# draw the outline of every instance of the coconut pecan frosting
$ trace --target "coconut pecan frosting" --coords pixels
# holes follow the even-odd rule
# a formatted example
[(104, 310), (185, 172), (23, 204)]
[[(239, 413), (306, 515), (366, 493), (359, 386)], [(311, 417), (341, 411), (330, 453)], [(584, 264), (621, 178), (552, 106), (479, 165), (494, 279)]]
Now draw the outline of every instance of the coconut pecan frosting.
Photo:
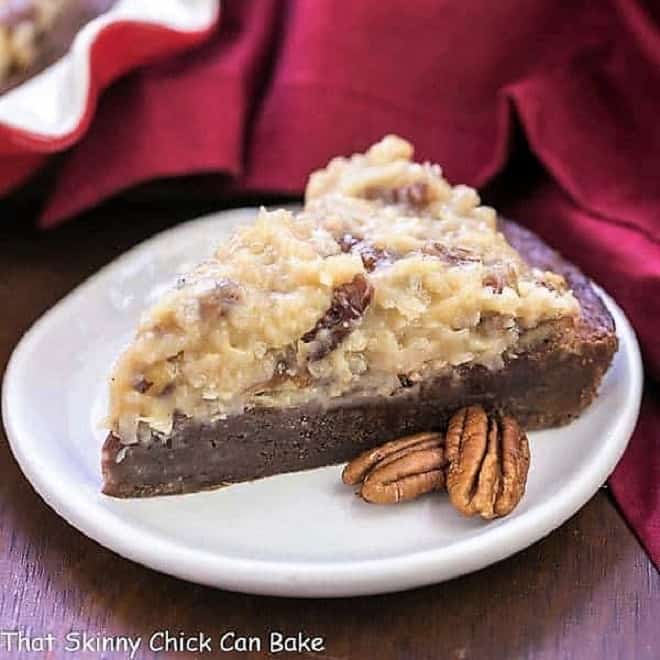
[(328, 407), (364, 397), (382, 396), (461, 365), (479, 366), (492, 372), (501, 368), (506, 357), (545, 339), (544, 328), (575, 324), (581, 308), (562, 276), (530, 267), (497, 229), (495, 210), (481, 204), (478, 194), (470, 187), (449, 184), (437, 165), (413, 163), (413, 146), (399, 137), (389, 135), (362, 154), (332, 160), (326, 168), (312, 174), (306, 190), (306, 204), (301, 212), (259, 210), (253, 224), (239, 230), (144, 314), (134, 340), (115, 365), (111, 383), (109, 427), (126, 445), (137, 441), (142, 427), (167, 435), (177, 414), (203, 422), (261, 407), (282, 408), (315, 402)]

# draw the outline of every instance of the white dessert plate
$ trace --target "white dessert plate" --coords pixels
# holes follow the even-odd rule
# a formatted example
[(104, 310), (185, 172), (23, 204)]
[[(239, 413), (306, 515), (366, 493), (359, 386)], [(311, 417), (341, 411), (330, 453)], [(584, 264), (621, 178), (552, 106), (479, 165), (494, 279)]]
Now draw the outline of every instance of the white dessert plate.
[(638, 415), (642, 385), (642, 369), (636, 337), (622, 311), (608, 296), (604, 296), (617, 324), (620, 347), (597, 400), (579, 419), (567, 427), (530, 434), (532, 461), (526, 495), (512, 515), (492, 522), (465, 519), (453, 511), (443, 494), (392, 507), (365, 504), (340, 482), (340, 466), (274, 477), (199, 494), (148, 499), (120, 500), (102, 495), (99, 461), (105, 430), (98, 425), (104, 414), (107, 375), (111, 364), (131, 336), (140, 313), (179, 272), (212, 252), (213, 244), (253, 217), (254, 210), (243, 209), (221, 213), (177, 226), (137, 246), (85, 282), (36, 322), (14, 351), (5, 376), (2, 405), (5, 427), (16, 459), (36, 490), (55, 511), (85, 534), (123, 556), (163, 572), (192, 581), (243, 592), (301, 597), (376, 594), (438, 582), (475, 570), (511, 555), (549, 534), (591, 498), (612, 471), (627, 445)]

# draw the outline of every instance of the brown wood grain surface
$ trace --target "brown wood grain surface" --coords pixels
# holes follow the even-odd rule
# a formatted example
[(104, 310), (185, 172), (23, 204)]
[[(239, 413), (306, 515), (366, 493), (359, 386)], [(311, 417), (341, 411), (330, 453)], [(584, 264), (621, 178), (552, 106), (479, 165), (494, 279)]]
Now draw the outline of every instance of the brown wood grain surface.
[[(380, 597), (310, 601), (241, 595), (195, 585), (154, 572), (123, 559), (83, 536), (58, 517), (34, 492), (17, 467), (2, 431), (0, 435), (0, 630), (22, 630), (38, 636), (52, 633), (61, 640), (69, 630), (106, 635), (140, 635), (147, 639), (156, 630), (203, 632), (216, 638), (226, 631), (265, 637), (271, 631), (324, 637), (325, 650), (320, 653), (282, 654), (273, 657), (315, 657), (331, 659), (516, 658), (628, 658), (640, 660), (660, 657), (660, 577), (603, 489), (577, 515), (545, 539), (506, 561), (444, 584)], [(208, 209), (203, 203), (146, 204), (128, 198), (88, 214), (56, 231), (41, 233), (30, 230), (35, 208), (0, 204), (0, 370), (4, 368), (15, 343), (34, 320), (84, 278), (135, 243), (161, 229)], [(218, 653), (216, 657), (267, 657), (264, 653)], [(64, 653), (61, 647), (48, 657), (100, 657)], [(36, 652), (19, 657), (47, 657)], [(185, 657), (162, 653), (156, 657)], [(10, 657), (1, 647), (0, 657)], [(127, 657), (108, 653), (104, 657)]]

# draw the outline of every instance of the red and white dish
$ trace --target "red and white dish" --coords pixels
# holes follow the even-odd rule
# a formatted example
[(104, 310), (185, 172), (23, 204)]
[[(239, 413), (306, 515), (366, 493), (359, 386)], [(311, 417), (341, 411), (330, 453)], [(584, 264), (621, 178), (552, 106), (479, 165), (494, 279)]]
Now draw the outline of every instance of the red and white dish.
[(91, 121), (100, 91), (120, 75), (158, 57), (179, 51), (202, 41), (212, 30), (218, 18), (220, 0), (118, 0), (111, 10), (89, 22), (78, 32), (68, 53), (55, 63), (14, 89), (0, 95), (0, 192), (4, 192), (22, 181), (47, 155), (69, 147), (81, 137)]

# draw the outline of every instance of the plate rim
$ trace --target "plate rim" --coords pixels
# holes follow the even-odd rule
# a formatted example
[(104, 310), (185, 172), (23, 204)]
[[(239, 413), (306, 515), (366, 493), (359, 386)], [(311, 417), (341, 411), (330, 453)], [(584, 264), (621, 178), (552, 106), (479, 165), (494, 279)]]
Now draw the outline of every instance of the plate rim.
[(636, 424), (642, 397), (643, 369), (639, 347), (633, 328), (622, 310), (602, 288), (593, 284), (614, 318), (620, 348), (615, 358), (624, 360), (632, 382), (621, 413), (613, 422), (615, 430), (591, 461), (567, 483), (562, 484), (562, 498), (551, 498), (490, 531), (489, 544), (484, 546), (482, 538), (472, 537), (458, 541), (449, 548), (427, 549), (394, 557), (363, 559), (338, 563), (326, 562), (285, 561), (237, 558), (181, 545), (162, 533), (138, 527), (89, 499), (62, 497), (57, 481), (26, 448), (31, 446), (30, 440), (22, 437), (20, 423), (11, 412), (22, 368), (28, 364), (31, 350), (48, 330), (50, 318), (74, 304), (106, 273), (165, 236), (184, 231), (192, 224), (204, 224), (234, 214), (247, 214), (255, 209), (243, 207), (221, 211), (180, 223), (137, 244), (101, 268), (58, 301), (31, 325), (15, 347), (7, 364), (2, 385), (2, 417), (10, 448), (23, 473), (39, 496), (59, 515), (85, 535), (121, 556), (153, 569), (193, 582), (244, 593), (292, 597), (342, 597), (386, 593), (433, 584), (477, 570), (504, 559), (528, 547), (558, 527), (588, 502), (611, 474), (627, 446)]

